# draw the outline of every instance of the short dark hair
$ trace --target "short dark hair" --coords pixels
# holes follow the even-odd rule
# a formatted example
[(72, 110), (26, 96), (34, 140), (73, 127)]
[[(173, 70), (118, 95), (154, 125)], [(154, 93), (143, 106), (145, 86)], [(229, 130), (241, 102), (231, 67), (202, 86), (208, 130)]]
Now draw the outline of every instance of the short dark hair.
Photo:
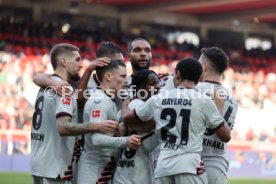
[(136, 41), (143, 41), (148, 42), (146, 39), (142, 38), (136, 38), (132, 40), (127, 43), (127, 52), (130, 53), (132, 49), (132, 43)]
[(141, 69), (143, 70), (139, 70), (135, 75), (132, 75), (132, 81), (131, 85), (135, 86), (140, 89), (143, 86), (147, 85), (149, 81), (148, 78), (148, 77), (150, 74), (154, 74), (159, 78), (157, 74), (153, 71), (148, 69)]
[(60, 43), (56, 45), (51, 49), (50, 56), (51, 63), (52, 65), (54, 70), (56, 69), (58, 60), (58, 56), (62, 54), (68, 55), (72, 53), (74, 51), (79, 51), (79, 48), (74, 45), (67, 43)]
[(214, 70), (216, 72), (220, 74), (222, 74), (228, 66), (229, 62), (229, 60), (225, 52), (221, 49), (217, 47), (211, 47), (202, 50), (202, 54), (206, 57)]
[(192, 58), (186, 58), (179, 61), (176, 66), (176, 71), (179, 71), (182, 82), (184, 80), (194, 81), (192, 82), (198, 83), (199, 80), (202, 74), (203, 69), (202, 68), (201, 64), (196, 60)]
[(124, 54), (120, 47), (114, 43), (112, 42), (101, 42), (101, 43), (99, 47), (96, 52), (96, 57), (98, 58), (102, 57), (106, 57), (113, 58), (116, 53), (120, 53)]
[(111, 59), (111, 60), (109, 64), (109, 65), (101, 67), (97, 67), (96, 70), (96, 74), (100, 82), (102, 82), (104, 77), (104, 75), (107, 71), (111, 71), (115, 69), (119, 68), (119, 66), (121, 66), (126, 67), (125, 63), (123, 61), (119, 60)]

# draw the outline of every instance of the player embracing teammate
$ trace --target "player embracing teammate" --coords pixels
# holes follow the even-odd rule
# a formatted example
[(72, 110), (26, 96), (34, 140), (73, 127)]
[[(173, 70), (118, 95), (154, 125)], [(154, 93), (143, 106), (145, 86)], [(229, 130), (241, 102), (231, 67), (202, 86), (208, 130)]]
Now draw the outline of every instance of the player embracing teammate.
[[(234, 125), (237, 112), (238, 108), (237, 102), (235, 98), (227, 89), (222, 86), (221, 82), (222, 76), (224, 72), (228, 65), (228, 58), (225, 52), (221, 49), (217, 47), (209, 47), (211, 48), (204, 49), (199, 59), (199, 61), (203, 67), (202, 82), (197, 85), (196, 89), (204, 93), (209, 96), (213, 96), (214, 91), (218, 91), (224, 100), (224, 103), (222, 115), (230, 129), (232, 129)], [(221, 141), (217, 136), (213, 130), (207, 129), (204, 135), (202, 157), (204, 162), (208, 180), (208, 183), (213, 184), (227, 184), (227, 173), (229, 166), (226, 156), (227, 144)]]
[[(208, 89), (214, 86), (216, 90), (223, 89), (218, 78), (213, 78), (215, 71), (221, 76), (226, 67), (220, 63), (212, 63), (214, 55), (220, 55), (220, 52), (213, 53), (211, 48), (203, 53), (200, 59), (201, 67), (197, 60), (189, 59), (181, 60), (176, 67), (176, 74), (173, 82), (171, 77), (166, 83), (173, 83), (178, 88), (171, 89), (169, 96), (161, 100), (160, 95), (156, 95), (145, 102), (145, 104), (135, 105), (135, 111), (127, 111), (127, 107), (124, 106), (124, 118), (129, 127), (134, 126), (133, 130), (139, 130), (142, 125), (138, 123), (139, 119), (143, 121), (155, 120), (156, 130), (161, 133), (160, 138), (162, 140), (161, 149), (155, 174), (156, 183), (207, 183), (206, 175), (202, 173), (200, 153), (202, 154), (209, 183), (225, 183), (228, 164), (225, 158), (225, 151), (226, 143), (230, 138), (230, 134), (228, 126), (232, 127), (237, 110), (236, 100), (227, 92), (222, 101), (215, 93), (207, 93), (203, 94), (197, 91)], [(116, 91), (124, 87), (122, 81), (126, 74), (119, 74), (125, 69), (120, 60), (123, 59), (121, 50), (109, 42), (102, 46), (106, 47), (95, 62), (94, 67), (88, 68), (79, 85), (82, 89), (91, 88), (90, 97), (84, 109), (84, 121), (94, 123), (108, 121), (112, 126), (119, 127), (112, 122), (106, 120), (114, 120), (119, 124), (120, 116), (121, 100), (110, 98), (110, 94), (105, 92), (110, 88)], [(141, 142), (141, 137), (136, 135), (131, 137), (113, 137), (114, 133), (105, 134), (111, 130), (101, 131), (97, 129), (86, 135), (86, 152), (82, 155), (79, 173), (78, 183), (95, 183), (101, 176), (103, 170), (104, 164), (110, 161), (112, 149), (125, 147), (137, 149)], [(146, 40), (138, 38), (131, 41), (128, 46), (128, 57), (132, 65), (133, 71), (133, 75), (128, 77), (128, 85), (132, 83), (132, 79), (138, 73), (150, 67), (152, 56), (150, 44)], [(155, 151), (154, 158), (149, 159), (148, 166), (154, 168), (154, 163), (159, 153), (159, 150)], [(200, 99), (193, 99), (190, 95), (191, 91), (195, 94), (199, 93), (202, 95)], [(133, 184), (143, 180), (134, 180), (130, 181), (116, 180), (122, 183)], [(196, 85), (199, 80), (202, 72), (204, 82)], [(176, 92), (181, 93), (180, 97), (172, 98)], [(219, 142), (220, 147), (214, 146), (213, 142)], [(203, 133), (206, 127), (208, 128), (203, 138)], [(96, 74), (90, 74), (96, 69)], [(213, 98), (216, 102), (218, 109), (212, 99)], [(135, 112), (135, 116), (132, 116), (131, 112)], [(114, 56), (118, 58), (109, 60)], [(128, 153), (122, 153), (127, 157)], [(119, 162), (118, 170), (121, 170)], [(218, 72), (215, 65), (218, 65)], [(96, 90), (96, 86), (101, 87)], [(203, 152), (201, 152), (203, 142)], [(121, 173), (120, 177), (125, 177)], [(149, 183), (153, 183), (150, 178)], [(96, 97), (100, 94), (101, 98)], [(85, 134), (89, 131), (84, 130)], [(83, 134), (78, 132), (76, 135)], [(160, 143), (157, 141), (155, 146)], [(91, 80), (88, 84), (89, 77)], [(152, 169), (148, 170), (153, 173)], [(203, 72), (199, 71), (203, 68)]]
[(189, 58), (179, 61), (176, 67), (176, 73), (173, 80), (176, 88), (170, 90), (165, 93), (161, 93), (153, 96), (146, 101), (143, 105), (131, 111), (125, 103), (123, 106), (122, 113), (123, 119), (126, 124), (136, 124), (136, 125), (148, 123), (154, 119), (156, 126), (156, 130), (160, 130), (161, 138), (161, 148), (154, 175), (156, 179), (157, 184), (192, 183), (197, 184), (201, 183), (203, 184), (207, 183), (207, 179), (206, 174), (200, 172), (203, 136), (206, 128), (213, 129), (222, 142), (228, 142), (230, 139), (230, 131), (220, 114), (224, 102), (215, 95), (218, 104), (219, 110), (211, 98), (194, 89), (202, 74), (202, 65), (196, 60)]

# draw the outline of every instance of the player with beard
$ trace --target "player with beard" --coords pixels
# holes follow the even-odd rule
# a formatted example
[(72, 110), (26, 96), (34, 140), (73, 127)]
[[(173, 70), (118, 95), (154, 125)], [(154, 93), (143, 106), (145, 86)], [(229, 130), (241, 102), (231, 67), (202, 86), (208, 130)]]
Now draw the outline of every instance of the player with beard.
[[(35, 111), (33, 115), (32, 129), (31, 132), (31, 143), (32, 147), (31, 158), (31, 173), (33, 177), (33, 183), (37, 184), (46, 183), (71, 183), (72, 173), (66, 171), (71, 163), (76, 135), (81, 135), (87, 133), (93, 133), (97, 132), (108, 133), (115, 133), (118, 127), (116, 122), (108, 120), (91, 125), (90, 123), (77, 124), (77, 104), (75, 96), (57, 96), (53, 90), (41, 88), (38, 93), (35, 105)], [(54, 69), (54, 74), (51, 76), (52, 80), (59, 81), (65, 83), (69, 83), (73, 80), (79, 79), (79, 72), (81, 68), (81, 59), (78, 48), (72, 44), (61, 43), (53, 47), (50, 54), (51, 62)]]
[[(97, 67), (107, 66), (109, 63), (111, 58), (112, 59), (124, 61), (123, 51), (120, 49), (121, 48), (112, 42), (102, 42), (98, 49), (97, 50), (96, 55), (96, 59), (92, 61), (88, 68), (85, 71), (81, 79), (82, 80), (75, 80), (75, 81), (72, 85), (77, 88), (79, 92), (78, 95), (78, 103), (81, 102), (80, 105), (81, 107), (84, 106), (85, 101), (83, 92), (87, 89), (91, 89), (95, 88), (99, 86), (99, 82), (97, 78), (95, 73), (93, 73)], [(40, 73), (39, 73), (35, 75), (33, 79), (34, 83), (40, 87), (46, 87), (50, 86), (54, 88), (60, 96), (61, 94), (62, 96), (62, 90), (68, 94), (68, 90), (69, 89), (65, 88), (70, 86), (70, 84), (64, 81), (56, 81), (51, 79), (51, 75)]]
[[(121, 60), (119, 61), (124, 61), (123, 51), (117, 45), (112, 42), (102, 42), (96, 52), (96, 59), (92, 61), (88, 68), (85, 71), (81, 79), (72, 83), (68, 83), (64, 81), (57, 81), (52, 79), (50, 75), (41, 73), (36, 74), (33, 79), (36, 84), (41, 87), (46, 87), (50, 86), (56, 90), (59, 95), (63, 93), (69, 94), (68, 87), (70, 87), (70, 84), (74, 87), (77, 87), (78, 95), (77, 93), (78, 115), (78, 122), (81, 123), (83, 122), (83, 108), (85, 103), (87, 99), (85, 97), (91, 96), (89, 95), (99, 86), (99, 82), (97, 78), (96, 73), (93, 73), (97, 67), (102, 67), (106, 66), (110, 63), (110, 59)], [(80, 155), (83, 147), (84, 141), (84, 137), (79, 137), (80, 142), (82, 146), (78, 148), (77, 154)], [(117, 97), (116, 100), (116, 105), (120, 106), (121, 102)], [(78, 177), (74, 176), (74, 180)], [(78, 172), (76, 169), (74, 173)], [(87, 93), (84, 92), (88, 89)], [(105, 124), (101, 125), (105, 127)], [(73, 168), (77, 169), (77, 166)]]
[[(142, 38), (136, 38), (128, 43), (128, 47), (127, 54), (129, 60), (131, 64), (133, 73), (128, 78), (128, 83), (130, 86), (132, 78), (132, 75), (134, 75), (140, 70), (145, 69), (149, 69), (151, 65), (152, 60), (152, 56), (151, 47), (148, 41)], [(164, 76), (160, 75), (161, 81), (160, 80), (161, 89), (166, 89), (166, 90), (174, 88), (173, 80), (173, 76), (165, 74)]]
[[(152, 57), (151, 46), (148, 41), (142, 38), (136, 38), (129, 42), (128, 45), (127, 55), (130, 62), (131, 62), (132, 70), (133, 71), (132, 75), (128, 76), (128, 84), (130, 88), (130, 86), (132, 82), (132, 78), (135, 74), (141, 70), (150, 68), (152, 60)], [(157, 160), (160, 150), (160, 143), (150, 154), (150, 162), (149, 160), (150, 173), (154, 173), (154, 170), (156, 166)], [(174, 78), (170, 75), (168, 76), (166, 75), (167, 80), (161, 77), (160, 84), (161, 90), (168, 90), (174, 88), (173, 79)], [(158, 131), (156, 131), (156, 135), (160, 135)], [(130, 98), (132, 98), (132, 94), (130, 94)], [(135, 125), (131, 128), (135, 129)]]
[(149, 69), (149, 68), (151, 64), (152, 57), (151, 48), (150, 44), (145, 39), (141, 38), (137, 38), (128, 43), (128, 57), (131, 63), (132, 69), (133, 69), (133, 73), (131, 74), (135, 75), (139, 70), (144, 69)]
[[(199, 91), (201, 91), (207, 95), (212, 96), (214, 92), (214, 90), (218, 90), (224, 95), (225, 101), (223, 109), (223, 114), (224, 118), (228, 125), (231, 129), (233, 128), (238, 108), (237, 102), (234, 96), (226, 88), (221, 85), (221, 80), (222, 76), (228, 65), (228, 58), (225, 52), (221, 49), (217, 47), (209, 47), (211, 48), (204, 49), (198, 61), (202, 64), (203, 70), (202, 76), (203, 82), (199, 83), (196, 87)], [(229, 166), (229, 164), (226, 158), (226, 154), (227, 144), (221, 141), (217, 136), (213, 130), (207, 129), (204, 136), (202, 158), (204, 162), (208, 180), (208, 183), (213, 184), (227, 184), (227, 173)]]

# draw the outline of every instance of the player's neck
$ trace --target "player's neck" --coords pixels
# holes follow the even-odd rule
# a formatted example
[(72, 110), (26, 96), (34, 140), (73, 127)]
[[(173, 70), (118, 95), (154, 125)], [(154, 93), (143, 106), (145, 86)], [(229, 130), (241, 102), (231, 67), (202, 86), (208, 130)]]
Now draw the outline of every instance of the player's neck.
[(181, 88), (194, 89), (195, 87), (195, 83), (192, 81), (185, 80), (181, 82), (177, 87), (177, 88)]
[(69, 82), (70, 80), (69, 76), (67, 72), (61, 68), (56, 68), (55, 73), (56, 74), (61, 77), (64, 81)]
[(206, 73), (203, 78), (203, 81), (213, 81), (219, 83), (221, 83), (221, 75), (212, 73)]

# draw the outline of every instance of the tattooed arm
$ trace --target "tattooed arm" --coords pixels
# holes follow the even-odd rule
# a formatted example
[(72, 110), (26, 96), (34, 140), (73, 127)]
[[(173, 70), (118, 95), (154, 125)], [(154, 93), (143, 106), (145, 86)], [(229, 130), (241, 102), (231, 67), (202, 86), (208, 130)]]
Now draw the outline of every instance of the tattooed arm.
[(107, 120), (103, 122), (95, 123), (73, 123), (71, 117), (67, 115), (63, 115), (65, 116), (61, 116), (57, 117), (56, 122), (57, 120), (57, 127), (60, 135), (63, 136), (73, 136), (82, 135), (86, 133), (93, 133), (97, 132), (104, 133), (113, 133), (117, 132), (118, 128), (118, 123), (115, 123), (117, 122), (111, 120)]

